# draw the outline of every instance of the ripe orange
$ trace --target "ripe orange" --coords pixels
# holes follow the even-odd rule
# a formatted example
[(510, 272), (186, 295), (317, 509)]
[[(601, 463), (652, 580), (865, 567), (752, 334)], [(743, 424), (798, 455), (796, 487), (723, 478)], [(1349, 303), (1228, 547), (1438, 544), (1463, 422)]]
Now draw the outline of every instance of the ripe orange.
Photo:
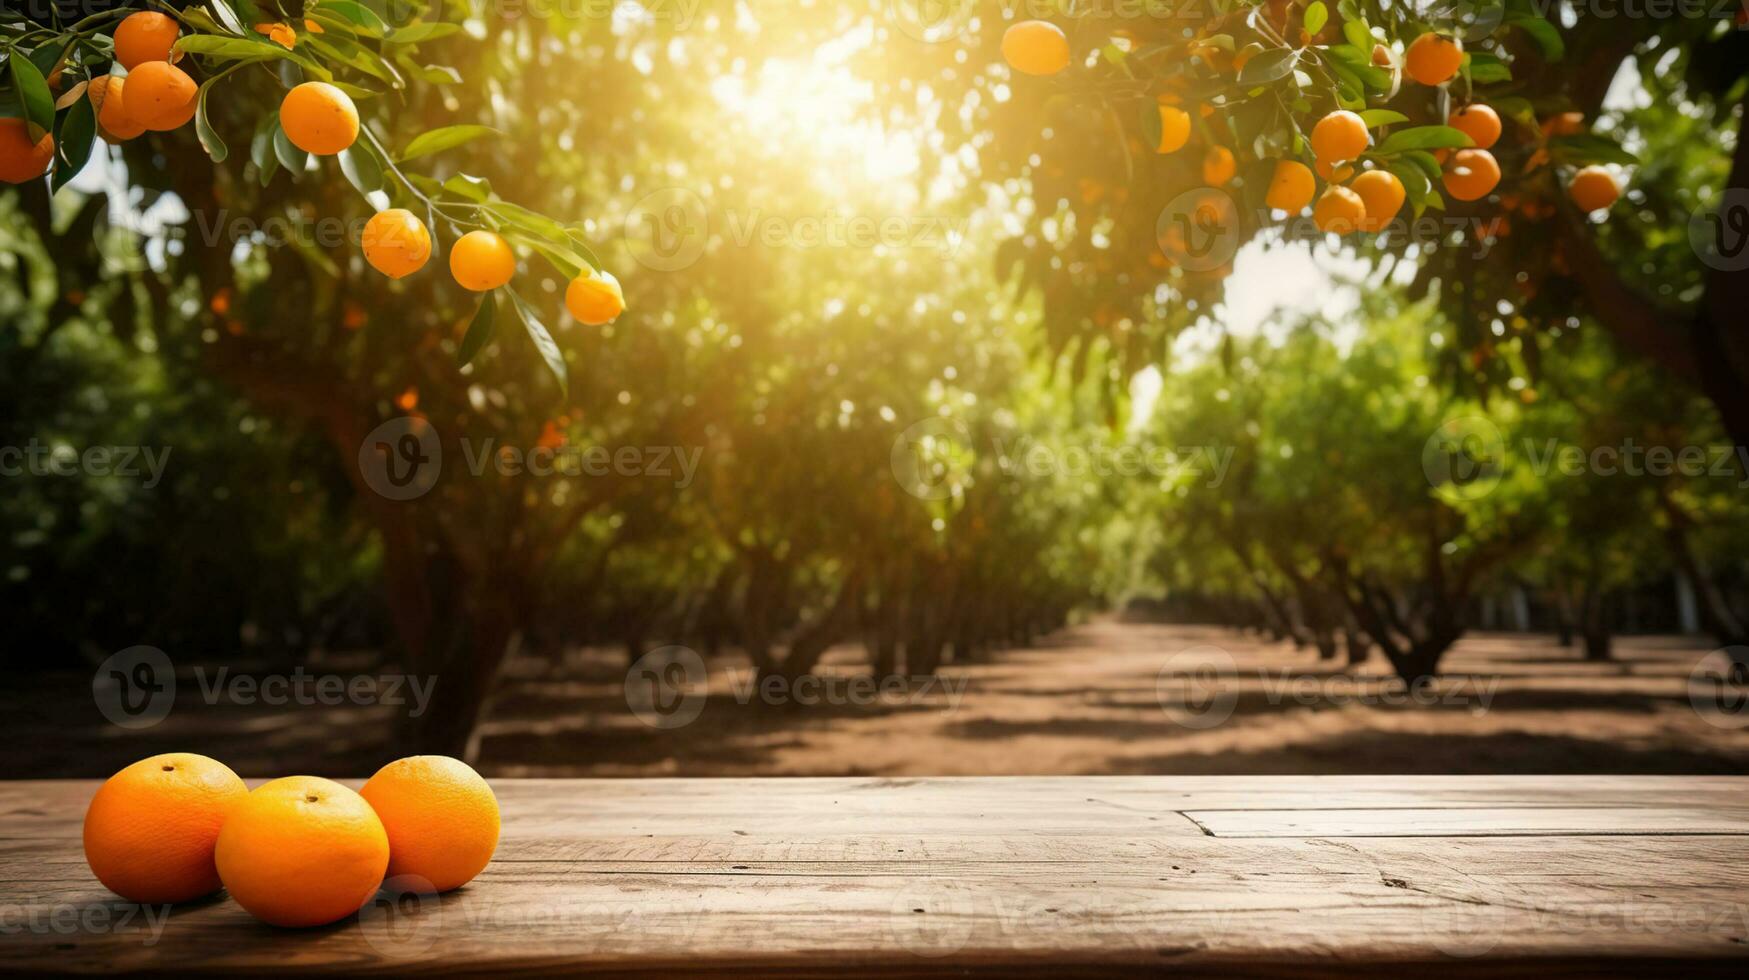
[(1365, 205), (1360, 195), (1347, 187), (1333, 185), (1326, 188), (1314, 208), (1313, 218), (1316, 225), (1322, 232), (1346, 235), (1359, 229), (1367, 216)]
[(1462, 149), (1455, 153), (1443, 179), (1444, 186), (1453, 198), (1462, 201), (1473, 201), (1487, 196), (1498, 185), (1501, 175), (1498, 163), (1489, 151), (1480, 149)]
[(280, 125), (292, 144), (310, 154), (321, 156), (334, 155), (350, 147), (358, 137), (359, 121), (355, 105), (346, 93), (333, 85), (322, 82), (305, 82), (291, 89), (283, 99), (280, 109)]
[(1214, 187), (1224, 186), (1232, 179), (1236, 171), (1235, 157), (1230, 150), (1223, 146), (1213, 146), (1205, 154), (1202, 164), (1202, 174), (1205, 184)]
[(91, 80), (86, 91), (97, 116), (98, 134), (107, 142), (116, 143), (139, 137), (145, 130), (144, 125), (127, 112), (125, 106), (125, 77), (104, 75)]
[(0, 118), (0, 180), (10, 184), (21, 184), (41, 177), (46, 173), (53, 159), (54, 143), (52, 134), (46, 134), (35, 144), (30, 143), (26, 121), (14, 118)]
[(515, 257), (509, 245), (501, 236), (489, 231), (471, 231), (461, 237), (451, 249), (449, 260), (452, 275), (459, 284), (472, 291), (484, 292), (506, 285), (514, 275), (516, 263)]
[(428, 231), (421, 221), (406, 209), (392, 208), (380, 212), (369, 219), (362, 233), (361, 244), (365, 258), (372, 267), (392, 279), (399, 279), (417, 271), (425, 265), (431, 255), (431, 239)]
[(381, 820), (363, 797), (344, 786), (320, 777), (295, 776), (276, 779), (257, 788), (234, 808), (219, 834), (215, 853), (218, 875), (233, 898), (254, 916), (275, 926), (300, 927), (323, 925), (351, 915), (378, 890), (389, 862), (389, 843)]
[(1429, 32), (1417, 37), (1407, 49), (1404, 61), (1404, 69), (1411, 79), (1424, 85), (1435, 86), (1447, 83), (1459, 72), (1464, 52), (1460, 42), (1455, 38)]
[(117, 27), (113, 35), (115, 59), (130, 73), (141, 64), (157, 61), (168, 62), (173, 60), (173, 47), (179, 36), (179, 27), (174, 19), (160, 12), (145, 11), (128, 15)]
[(1358, 158), (1370, 145), (1370, 135), (1364, 122), (1358, 114), (1347, 110), (1337, 110), (1326, 115), (1314, 126), (1310, 139), (1313, 151), (1318, 161), (1333, 164)]
[(1602, 166), (1592, 165), (1581, 169), (1573, 177), (1568, 186), (1569, 196), (1576, 206), (1588, 213), (1610, 208), (1620, 197), (1620, 189), (1615, 177)]
[(567, 308), (575, 319), (588, 326), (599, 326), (615, 320), (626, 309), (621, 285), (612, 274), (603, 271), (598, 273), (586, 272), (571, 281), (567, 289), (565, 299)]
[(1384, 230), (1400, 211), (1406, 199), (1406, 191), (1400, 180), (1387, 170), (1369, 170), (1356, 177), (1350, 187), (1364, 202), (1366, 215), (1360, 226), (1360, 230), (1371, 233)]
[(140, 65), (127, 76), (125, 106), (128, 114), (150, 131), (169, 131), (178, 128), (191, 120), (197, 105), (198, 87), (185, 72), (164, 61), (148, 61)]
[(1158, 106), (1161, 129), (1161, 137), (1156, 149), (1158, 153), (1169, 154), (1181, 149), (1189, 139), (1191, 124), (1189, 115), (1183, 110), (1174, 106), (1162, 104)]
[(372, 776), (360, 793), (380, 817), (389, 839), (389, 876), (423, 879), (410, 887), (427, 883), (438, 893), (466, 885), (486, 867), (494, 852), (500, 835), (500, 810), (489, 784), (464, 762), (444, 756), (414, 756), (391, 762)]
[(1030, 20), (1015, 24), (1006, 30), (1001, 45), (1002, 56), (1014, 70), (1027, 74), (1043, 76), (1053, 75), (1065, 69), (1070, 62), (1070, 48), (1065, 33), (1054, 24), (1040, 20)]
[(1472, 104), (1452, 113), (1447, 124), (1470, 136), (1477, 149), (1489, 149), (1496, 143), (1502, 132), (1502, 124), (1497, 112), (1485, 104)]
[(1344, 182), (1354, 175), (1355, 167), (1350, 163), (1344, 162), (1337, 164), (1328, 163), (1321, 159), (1315, 159), (1313, 167), (1318, 176), (1327, 182)]
[(83, 845), (88, 865), (105, 887), (134, 903), (151, 904), (183, 902), (217, 891), (221, 883), (215, 864), (215, 843), (228, 816), (249, 792), (240, 778), (223, 764), (199, 754), (174, 753), (147, 758), (122, 769), (101, 786), (88, 807), (83, 824)]
[(1542, 129), (1545, 137), (1551, 137), (1575, 135), (1581, 133), (1585, 127), (1584, 117), (1582, 113), (1575, 111), (1568, 111), (1550, 117), (1543, 122)]
[(1315, 180), (1310, 169), (1300, 162), (1292, 160), (1280, 160), (1276, 165), (1266, 196), (1266, 203), (1271, 208), (1292, 213), (1299, 213), (1310, 203), (1315, 191)]

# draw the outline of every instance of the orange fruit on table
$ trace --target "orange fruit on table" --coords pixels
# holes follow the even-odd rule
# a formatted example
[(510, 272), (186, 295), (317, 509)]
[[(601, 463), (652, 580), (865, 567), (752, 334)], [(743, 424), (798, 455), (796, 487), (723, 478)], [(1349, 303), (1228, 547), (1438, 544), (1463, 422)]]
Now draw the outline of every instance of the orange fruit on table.
[(1217, 187), (1224, 186), (1232, 179), (1236, 171), (1235, 157), (1230, 150), (1223, 146), (1213, 146), (1205, 153), (1202, 165), (1202, 174), (1204, 182), (1210, 186)]
[(376, 213), (366, 224), (361, 235), (361, 247), (367, 262), (378, 271), (393, 279), (399, 279), (419, 270), (427, 263), (431, 253), (431, 239), (428, 231), (421, 221), (407, 209), (393, 208)]
[(1319, 161), (1333, 164), (1358, 158), (1370, 146), (1370, 135), (1364, 122), (1358, 114), (1347, 110), (1337, 110), (1326, 115), (1314, 126), (1310, 139), (1313, 152)]
[(1588, 213), (1606, 209), (1612, 206), (1620, 197), (1620, 188), (1614, 176), (1604, 167), (1593, 165), (1582, 168), (1574, 175), (1568, 186), (1569, 196), (1576, 206)]
[(125, 77), (104, 75), (91, 80), (86, 91), (97, 117), (98, 133), (106, 142), (116, 143), (139, 137), (145, 130), (144, 125), (127, 112), (125, 106)]
[(1474, 104), (1464, 107), (1451, 114), (1448, 124), (1469, 136), (1477, 149), (1489, 149), (1496, 143), (1502, 133), (1502, 123), (1497, 113), (1489, 106), (1482, 104)]
[(625, 309), (623, 292), (618, 281), (610, 272), (586, 272), (571, 281), (567, 288), (565, 299), (567, 308), (574, 318), (587, 326), (600, 326), (615, 320)]
[(1384, 230), (1400, 211), (1406, 199), (1406, 191), (1400, 180), (1388, 170), (1369, 170), (1357, 176), (1349, 186), (1361, 199), (1365, 207), (1365, 217), (1360, 225), (1360, 230), (1367, 232), (1376, 232)]
[(1070, 60), (1070, 48), (1065, 33), (1053, 23), (1040, 20), (1028, 20), (1012, 25), (1004, 34), (1001, 44), (1002, 56), (1014, 70), (1027, 74), (1042, 76), (1054, 75), (1067, 67)]
[(158, 131), (174, 130), (190, 120), (196, 108), (198, 88), (192, 79), (180, 69), (164, 61), (149, 61), (140, 65), (127, 76), (125, 106), (127, 113), (147, 130)]
[(179, 26), (173, 18), (155, 11), (145, 11), (128, 15), (117, 27), (113, 35), (115, 59), (130, 73), (139, 65), (156, 61), (169, 62), (181, 56), (172, 49), (179, 36)]
[(1498, 163), (1489, 151), (1480, 149), (1462, 149), (1455, 152), (1442, 180), (1451, 197), (1461, 201), (1472, 201), (1480, 199), (1492, 192), (1499, 182), (1501, 173)]
[(1455, 38), (1429, 32), (1418, 37), (1409, 45), (1404, 58), (1404, 69), (1411, 79), (1424, 85), (1435, 86), (1447, 83), (1456, 76), (1462, 64), (1463, 54), (1461, 43)]
[(1155, 149), (1158, 153), (1169, 154), (1181, 149), (1189, 139), (1191, 124), (1189, 114), (1176, 106), (1162, 104), (1157, 107), (1161, 126), (1161, 137)]
[(487, 866), (496, 848), (500, 832), (500, 813), (496, 798), (486, 781), (466, 763), (445, 756), (414, 756), (391, 762), (375, 773), (359, 792), (380, 818), (390, 840), (388, 874), (410, 890), (448, 891), (468, 883)]
[(319, 156), (334, 155), (350, 147), (359, 135), (359, 120), (355, 105), (346, 93), (333, 85), (322, 82), (305, 82), (292, 88), (282, 101), (279, 114), (281, 127), (292, 144), (308, 153)]
[(1359, 229), (1367, 216), (1365, 205), (1359, 194), (1349, 188), (1338, 185), (1333, 185), (1326, 188), (1314, 208), (1313, 219), (1320, 231), (1342, 235), (1351, 233)]
[(509, 245), (501, 236), (489, 231), (477, 230), (463, 235), (450, 250), (449, 261), (452, 275), (459, 284), (472, 291), (484, 292), (506, 285), (514, 275), (516, 263), (515, 257)]
[(233, 898), (254, 916), (275, 926), (306, 927), (332, 923), (355, 912), (378, 891), (389, 861), (389, 843), (382, 822), (369, 803), (351, 789), (320, 777), (294, 776), (273, 780), (255, 789), (234, 808), (219, 834), (215, 854), (219, 877)]
[(34, 144), (29, 139), (27, 123), (23, 119), (11, 118), (0, 118), (0, 180), (10, 184), (20, 184), (42, 177), (48, 170), (54, 156), (54, 143), (52, 134), (46, 134)]
[(1271, 208), (1297, 214), (1311, 203), (1316, 188), (1315, 179), (1310, 169), (1300, 162), (1292, 160), (1280, 160), (1276, 165), (1266, 196), (1266, 203)]
[(217, 891), (221, 884), (215, 861), (215, 844), (228, 815), (249, 794), (243, 781), (225, 765), (203, 755), (173, 753), (149, 757), (120, 770), (101, 786), (88, 807), (83, 824), (83, 845), (87, 862), (100, 882), (115, 893), (137, 904), (181, 903)]

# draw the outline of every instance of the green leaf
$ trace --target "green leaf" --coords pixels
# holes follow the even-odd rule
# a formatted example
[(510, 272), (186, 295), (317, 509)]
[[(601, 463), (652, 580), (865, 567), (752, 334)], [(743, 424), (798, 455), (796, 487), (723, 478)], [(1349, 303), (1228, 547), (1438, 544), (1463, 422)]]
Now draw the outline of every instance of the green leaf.
[(1468, 69), (1472, 82), (1476, 84), (1489, 84), (1507, 82), (1512, 79), (1510, 68), (1497, 57), (1485, 53), (1478, 52), (1468, 55)]
[(274, 150), (274, 133), (277, 129), (277, 113), (263, 117), (254, 134), (251, 143), (251, 159), (258, 171), (258, 179), (263, 187), (267, 186), (279, 169), (279, 162)]
[(1303, 17), (1303, 26), (1308, 34), (1315, 35), (1323, 28), (1328, 21), (1328, 10), (1325, 4), (1319, 0), (1315, 0), (1306, 10)]
[(1610, 138), (1590, 133), (1553, 137), (1549, 142), (1550, 159), (1556, 163), (1580, 165), (1595, 163), (1611, 163), (1631, 166), (1640, 164), (1639, 158)]
[[(444, 85), (459, 84), (462, 80), (460, 73), (452, 67), (435, 65), (415, 66), (408, 69), (420, 79), (432, 84)], [(407, 62), (403, 62), (404, 68)]]
[(463, 173), (459, 173), (444, 181), (442, 188), (458, 197), (478, 203), (484, 203), (490, 198), (492, 191), (489, 180)]
[(362, 142), (342, 151), (338, 156), (338, 162), (344, 176), (362, 194), (368, 194), (382, 189), (384, 182), (383, 169), (373, 153)]
[(1368, 128), (1375, 128), (1409, 121), (1409, 117), (1397, 111), (1386, 109), (1370, 109), (1359, 112), (1363, 121)]
[(220, 60), (239, 60), (246, 59), (261, 60), (280, 59), (295, 60), (292, 51), (276, 43), (263, 39), (226, 37), (212, 35), (191, 34), (181, 37), (176, 43), (175, 50)]
[(54, 100), (42, 73), (34, 63), (14, 47), (10, 54), (9, 63), (14, 95), (21, 110), (21, 117), (27, 121), (27, 132), (32, 143), (38, 142), (53, 130), (55, 119)]
[(1243, 87), (1253, 87), (1277, 81), (1291, 74), (1298, 64), (1299, 52), (1291, 48), (1278, 48), (1265, 51), (1251, 58), (1240, 72), (1238, 78), (1238, 84)]
[(293, 144), (277, 121), (277, 113), (275, 113), (276, 122), (272, 136), (272, 144), (275, 156), (296, 182), (307, 168), (308, 154)]
[(1421, 170), (1431, 182), (1440, 180), (1443, 174), (1443, 167), (1435, 156), (1427, 151), (1419, 150), (1411, 150), (1400, 155), (1399, 159), (1407, 161)]
[(451, 23), (415, 23), (395, 30), (384, 39), (389, 44), (412, 44), (424, 41), (448, 36), (460, 31), (460, 25)]
[(1470, 137), (1461, 131), (1448, 126), (1432, 125), (1399, 130), (1391, 134), (1375, 151), (1376, 156), (1386, 156), (1409, 150), (1421, 150), (1465, 148), (1475, 145)]
[(562, 352), (545, 326), (541, 322), (533, 309), (514, 291), (505, 286), (505, 291), (511, 298), (519, 317), (541, 356), (555, 376), (563, 393), (568, 395), (568, 370)]
[(228, 157), (228, 148), (211, 124), (208, 115), (208, 97), (217, 77), (209, 79), (200, 86), (195, 120), (197, 137), (210, 158), (216, 163), (222, 162)]
[(471, 125), (455, 125), (427, 131), (414, 138), (407, 146), (399, 159), (405, 161), (447, 150), (488, 135), (502, 135), (500, 131), (491, 126)]
[(567, 280), (576, 278), (589, 268), (588, 264), (579, 256), (572, 253), (566, 248), (555, 246), (545, 239), (523, 232), (512, 231), (509, 235), (511, 239), (530, 248), (543, 256)]
[(1564, 56), (1564, 42), (1558, 29), (1548, 21), (1541, 17), (1530, 15), (1520, 15), (1507, 18), (1508, 25), (1517, 27), (1529, 34), (1542, 51), (1545, 57), (1551, 62), (1560, 61)]
[(71, 181), (86, 165), (91, 155), (96, 136), (96, 120), (91, 101), (81, 97), (75, 102), (62, 121), (56, 144), (57, 165), (51, 180), (51, 191), (57, 191)]
[(496, 306), (493, 292), (488, 292), (482, 296), (480, 305), (465, 334), (457, 354), (458, 366), (467, 366), (490, 339), (494, 329)]
[(1345, 19), (1342, 26), (1343, 34), (1348, 43), (1368, 53), (1369, 59), (1372, 48), (1377, 42), (1370, 32), (1369, 28), (1364, 19), (1357, 18)]
[(353, 0), (323, 0), (314, 11), (307, 11), (306, 15), (325, 25), (345, 23), (349, 28), (373, 37), (381, 37), (390, 31), (389, 25), (372, 9)]

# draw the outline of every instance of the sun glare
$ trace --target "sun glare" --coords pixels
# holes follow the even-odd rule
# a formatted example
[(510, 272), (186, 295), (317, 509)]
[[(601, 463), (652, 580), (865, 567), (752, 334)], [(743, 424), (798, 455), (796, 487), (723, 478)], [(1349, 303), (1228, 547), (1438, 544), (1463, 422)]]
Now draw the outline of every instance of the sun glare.
[(889, 129), (870, 109), (875, 99), (874, 86), (854, 73), (845, 62), (870, 41), (864, 34), (853, 34), (835, 43), (821, 46), (808, 58), (770, 59), (751, 69), (719, 77), (710, 87), (714, 98), (771, 155), (804, 164), (810, 179), (821, 192), (840, 200), (876, 198), (887, 199), (907, 189), (895, 185), (917, 173), (921, 164), (917, 136), (907, 131)]

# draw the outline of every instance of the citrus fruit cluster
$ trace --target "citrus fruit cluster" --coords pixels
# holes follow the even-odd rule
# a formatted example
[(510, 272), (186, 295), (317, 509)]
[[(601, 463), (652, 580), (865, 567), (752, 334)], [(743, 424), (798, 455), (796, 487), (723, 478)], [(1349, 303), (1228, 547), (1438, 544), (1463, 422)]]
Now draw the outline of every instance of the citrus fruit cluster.
[[(207, 113), (217, 84), (243, 80), (243, 70), (287, 87), (275, 111), (261, 119), (249, 151), (263, 185), (282, 169), (296, 176), (309, 169), (311, 158), (336, 160), (340, 171), (372, 204), (375, 213), (364, 227), (360, 242), (365, 262), (390, 279), (402, 279), (426, 267), (440, 230), (456, 236), (449, 252), (449, 272), (460, 286), (477, 294), (502, 289), (562, 385), (566, 374), (562, 355), (530, 306), (508, 288), (517, 271), (517, 249), (530, 249), (550, 261), (568, 281), (566, 308), (581, 322), (594, 327), (612, 322), (625, 311), (623, 289), (591, 253), (579, 229), (498, 199), (485, 179), (459, 173), (442, 182), (404, 169), (408, 161), (494, 133), (488, 125), (443, 126), (416, 136), (397, 157), (361, 120), (356, 100), (380, 94), (370, 86), (396, 74), (385, 58), (402, 58), (419, 36), (443, 36), (436, 24), (392, 23), (356, 4), (310, 0), (297, 5), (302, 24), (260, 23), (247, 28), (215, 11), (110, 9), (73, 23), (23, 31), (34, 48), (0, 47), (0, 104), (17, 103), (25, 112), (0, 119), (0, 180), (20, 185), (49, 177), (56, 192), (87, 165), (95, 139), (117, 145), (150, 133), (169, 133), (194, 123), (197, 138), (216, 164), (230, 152)], [(459, 349), (464, 364), (489, 340), (496, 303), (485, 299)], [(259, 8), (219, 3), (226, 14), (259, 13)], [(398, 20), (420, 14), (410, 9), (386, 15)], [(0, 8), (0, 26), (16, 16)]]
[(223, 888), (253, 916), (276, 926), (307, 927), (332, 923), (359, 910), (389, 878), (405, 891), (445, 892), (467, 884), (488, 865), (499, 839), (501, 813), (488, 783), (464, 762), (441, 756), (410, 756), (384, 766), (356, 792), (332, 780), (309, 776), (276, 778), (250, 791), (232, 769), (208, 757), (184, 752), (149, 757), (124, 768), (100, 786), (85, 815), (83, 838), (86, 860), (100, 883), (123, 898), (142, 904), (172, 904), (200, 898)]
[[(1201, 139), (1201, 182), (1215, 189), (1230, 184), (1240, 168), (1234, 151), (1247, 152), (1269, 141), (1242, 136), (1216, 115), (1247, 105), (1279, 81), (1296, 100), (1296, 113), (1309, 109), (1310, 79), (1320, 74), (1336, 83), (1338, 107), (1310, 121), (1290, 120), (1287, 131), (1294, 153), (1257, 160), (1269, 169), (1264, 204), (1292, 218), (1310, 207), (1313, 220), (1322, 233), (1382, 232), (1412, 202), (1417, 216), (1425, 206), (1443, 207), (1446, 199), (1469, 203), (1488, 198), (1500, 184), (1503, 172), (1492, 150), (1504, 131), (1500, 112), (1476, 98), (1469, 54), (1459, 36), (1439, 31), (1424, 31), (1399, 50), (1388, 44), (1345, 5), (1342, 43), (1316, 44), (1328, 16), (1324, 3), (1308, 4), (1297, 44), (1287, 42), (1286, 19), (1272, 26), (1268, 16), (1254, 16), (1238, 29), (1218, 16), (1182, 46), (1186, 60), (1158, 70), (1159, 90), (1141, 142), (1159, 154), (1174, 154)], [(1068, 34), (1049, 21), (1024, 20), (1007, 28), (1000, 49), (1011, 70), (1032, 77), (1065, 73), (1076, 60)], [(1389, 109), (1366, 110), (1359, 91), (1371, 90), (1376, 103), (1396, 101), (1402, 79), (1434, 89), (1443, 119), (1375, 141), (1374, 131), (1409, 124), (1409, 115)], [(1140, 48), (1130, 31), (1096, 32), (1099, 58), (1116, 65), (1120, 78), (1136, 80), (1135, 60), (1153, 68), (1179, 47), (1170, 42)], [(1606, 210), (1620, 197), (1620, 187), (1610, 170), (1595, 164), (1578, 169), (1567, 182), (1567, 197), (1584, 213)], [(1582, 124), (1562, 116), (1555, 126), (1545, 125), (1527, 171), (1546, 161), (1549, 138), (1574, 135)], [(1449, 113), (1444, 110), (1461, 75), (1467, 100)], [(1245, 31), (1253, 31), (1259, 40), (1244, 45)], [(1310, 149), (1310, 165), (1299, 156), (1301, 146)], [(1499, 58), (1482, 55), (1491, 67)]]

